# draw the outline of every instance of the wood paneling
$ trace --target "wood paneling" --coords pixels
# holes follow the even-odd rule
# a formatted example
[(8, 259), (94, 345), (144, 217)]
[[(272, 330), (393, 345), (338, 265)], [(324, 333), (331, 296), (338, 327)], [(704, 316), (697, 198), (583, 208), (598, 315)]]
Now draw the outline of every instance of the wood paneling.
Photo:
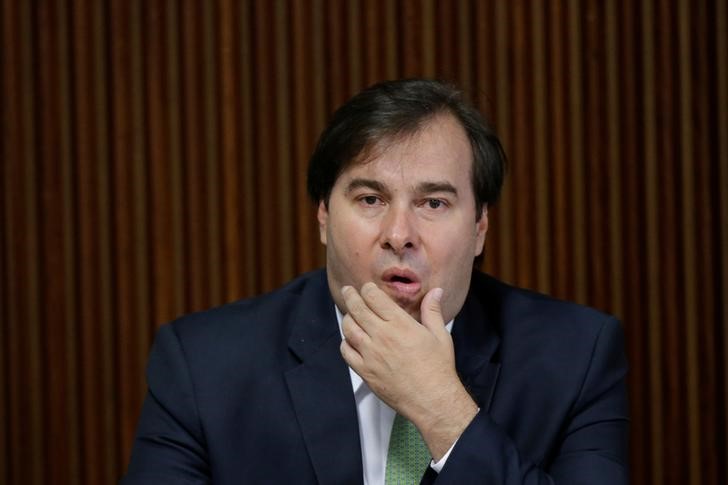
[(266, 291), (324, 262), (312, 206), (304, 190), (307, 159), (330, 113), (353, 93), (380, 79), (410, 76), (437, 76), (460, 84), (495, 124), (510, 157), (510, 170), (502, 200), (492, 210), (485, 268), (505, 280), (612, 312), (624, 320), (630, 363), (633, 483), (711, 485), (728, 482), (728, 189), (728, 8), (723, 0), (517, 0), (425, 0), (127, 1), (54, 0), (42, 2), (1, 1), (0, 62), (0, 191), (0, 483), (113, 484), (124, 471), (144, 391), (144, 365), (156, 327), (178, 315)]

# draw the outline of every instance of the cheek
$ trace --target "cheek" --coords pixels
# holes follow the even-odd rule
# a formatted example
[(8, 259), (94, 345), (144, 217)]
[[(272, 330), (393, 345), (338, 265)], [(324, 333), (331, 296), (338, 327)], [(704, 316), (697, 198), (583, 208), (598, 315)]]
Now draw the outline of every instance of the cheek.
[(365, 254), (364, 246), (364, 237), (352, 237), (353, 234), (361, 235), (350, 228), (339, 227), (329, 234), (329, 248), (335, 252), (338, 260), (353, 268), (362, 264)]
[(433, 268), (437, 270), (439, 274), (439, 279), (445, 284), (451, 287), (458, 287), (463, 281), (463, 276), (467, 276), (471, 273), (476, 250), (475, 239), (471, 234), (471, 238), (463, 237), (461, 232), (461, 237), (457, 238), (438, 238), (434, 243), (430, 256), (430, 262)]
[(336, 239), (337, 245), (343, 249), (350, 251), (350, 254), (358, 256), (366, 251), (366, 249), (378, 240), (378, 234), (376, 225), (366, 221), (356, 220), (347, 220), (332, 227), (329, 236)]

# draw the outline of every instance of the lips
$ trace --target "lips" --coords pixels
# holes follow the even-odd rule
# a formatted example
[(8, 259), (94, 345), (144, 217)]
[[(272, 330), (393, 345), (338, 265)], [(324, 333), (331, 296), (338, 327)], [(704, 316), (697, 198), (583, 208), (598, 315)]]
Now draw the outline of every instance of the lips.
[(382, 276), (382, 280), (385, 286), (397, 296), (413, 296), (420, 292), (421, 286), (418, 276), (412, 271), (408, 269), (398, 268), (392, 268), (385, 271)]

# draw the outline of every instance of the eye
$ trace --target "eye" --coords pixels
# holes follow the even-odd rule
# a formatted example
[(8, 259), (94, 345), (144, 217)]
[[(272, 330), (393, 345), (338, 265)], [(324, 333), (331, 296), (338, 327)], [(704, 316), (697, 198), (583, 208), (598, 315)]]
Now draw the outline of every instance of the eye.
[(381, 197), (376, 195), (363, 195), (357, 198), (358, 203), (365, 207), (372, 207), (381, 205), (383, 202)]
[(445, 206), (445, 202), (443, 200), (439, 199), (428, 199), (426, 202), (428, 208), (433, 209), (438, 209)]

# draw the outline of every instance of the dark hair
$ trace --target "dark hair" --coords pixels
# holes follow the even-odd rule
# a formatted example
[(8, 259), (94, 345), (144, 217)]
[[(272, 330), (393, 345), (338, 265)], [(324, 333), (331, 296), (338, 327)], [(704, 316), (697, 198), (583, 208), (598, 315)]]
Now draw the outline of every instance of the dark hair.
[(338, 109), (321, 135), (309, 162), (307, 186), (308, 192), (314, 202), (324, 201), (327, 205), (333, 187), (340, 174), (353, 162), (359, 159), (377, 143), (414, 134), (428, 121), (438, 114), (449, 113), (461, 123), (470, 141), (473, 157), (471, 176), (476, 202), (476, 213), (479, 218), (484, 205), (492, 205), (497, 199), (504, 180), (506, 158), (500, 142), (495, 133), (473, 106), (464, 100), (461, 91), (451, 85), (435, 80), (417, 79), (381, 82), (361, 91)]

